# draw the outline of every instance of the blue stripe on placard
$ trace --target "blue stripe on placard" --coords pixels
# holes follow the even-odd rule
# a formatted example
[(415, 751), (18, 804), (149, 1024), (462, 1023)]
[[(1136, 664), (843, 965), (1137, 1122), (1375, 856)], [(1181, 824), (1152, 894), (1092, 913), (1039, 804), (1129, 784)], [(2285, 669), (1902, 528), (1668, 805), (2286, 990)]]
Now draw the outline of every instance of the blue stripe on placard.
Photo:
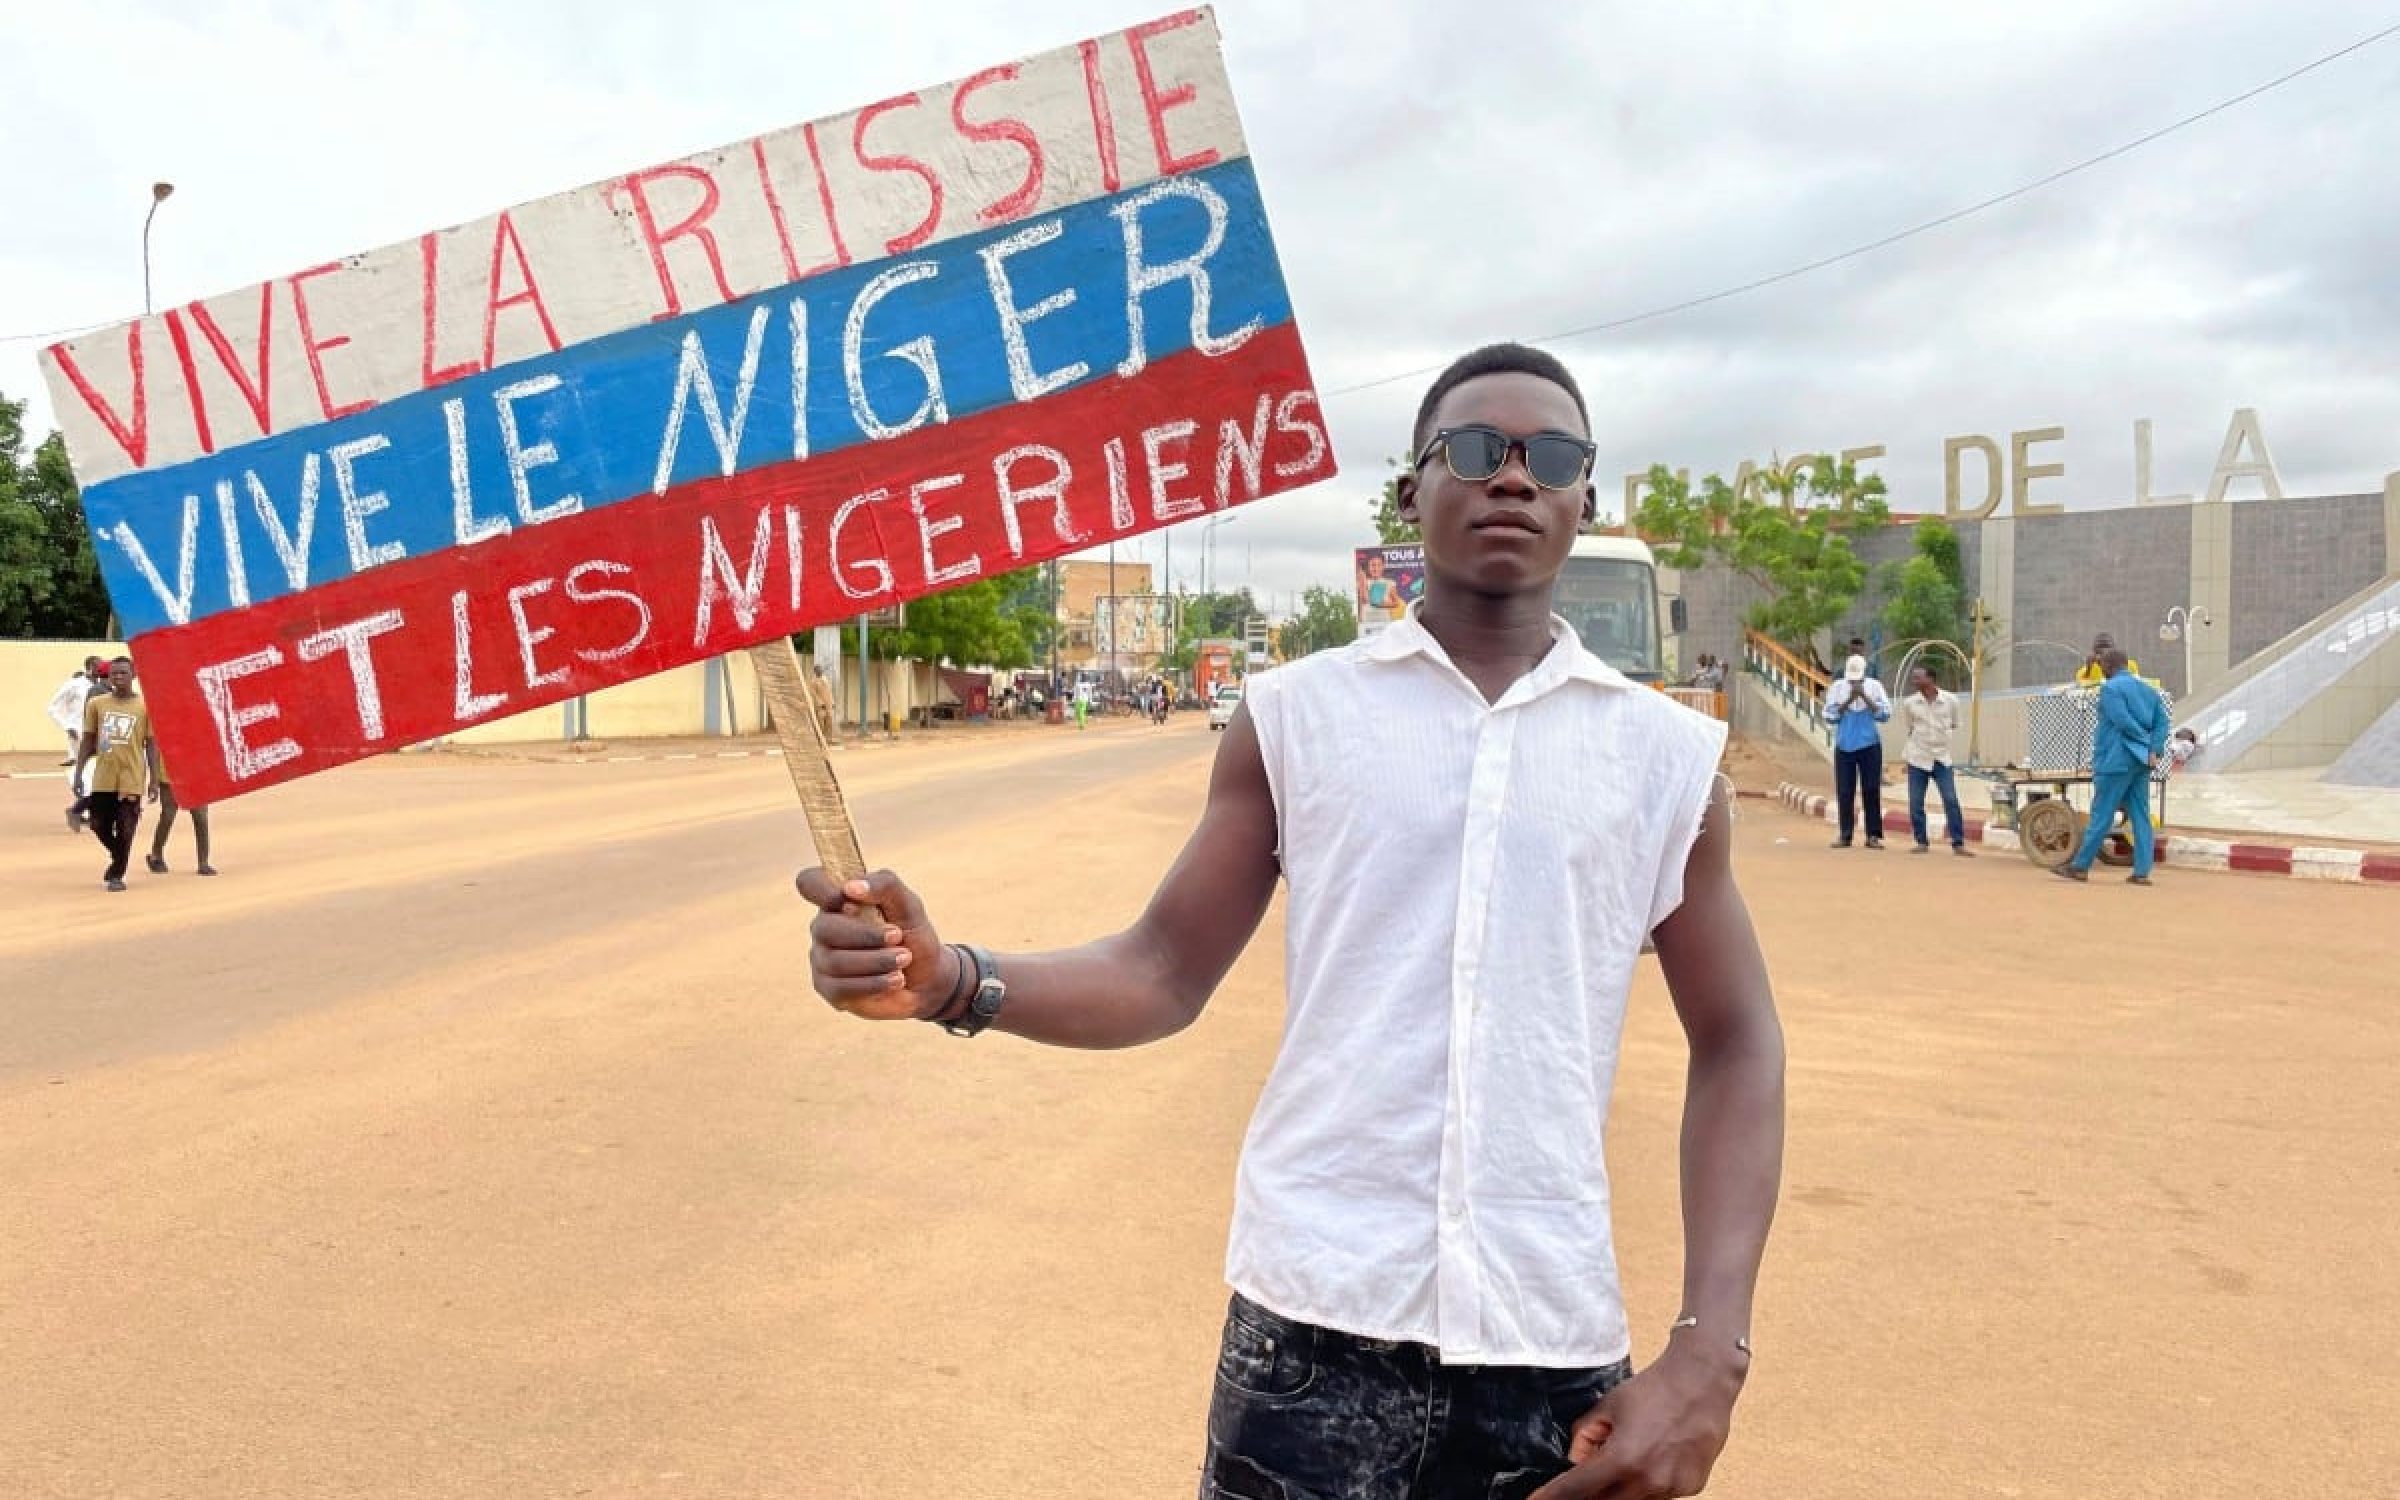
[[(1292, 317), (1251, 164), (1244, 158), (908, 256), (845, 268), (698, 314), (608, 336), (190, 463), (111, 479), (83, 496), (111, 597), (129, 635), (201, 619), (584, 511), (652, 496), (657, 490), (803, 457), (852, 465), (867, 489), (876, 464), (862, 444), (1120, 374), (1138, 341), (1146, 363)], [(1016, 318), (1004, 319), (984, 251), (1001, 259)], [(1201, 278), (1174, 269), (1205, 254)], [(1137, 254), (1144, 286), (1131, 295)]]

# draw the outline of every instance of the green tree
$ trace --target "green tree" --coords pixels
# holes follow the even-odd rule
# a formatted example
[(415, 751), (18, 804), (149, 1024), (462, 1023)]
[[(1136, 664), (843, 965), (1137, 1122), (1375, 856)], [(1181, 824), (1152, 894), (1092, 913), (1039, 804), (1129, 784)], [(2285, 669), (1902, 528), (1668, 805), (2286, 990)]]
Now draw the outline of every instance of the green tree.
[(35, 634), (34, 619), (55, 590), (54, 568), (43, 515), (24, 494), (24, 404), (0, 397), (0, 634), (23, 637)]
[(1888, 598), (1880, 616), (1886, 630), (1895, 641), (1943, 640), (1966, 650), (1971, 630), (1959, 539), (1954, 529), (1936, 518), (1919, 522), (1912, 539), (1913, 555), (1883, 568), (1882, 583)]
[(1354, 600), (1349, 593), (1314, 585), (1303, 592), (1298, 613), (1278, 629), (1277, 644), (1286, 661), (1349, 643), (1358, 635)]
[(1053, 610), (1052, 577), (1049, 567), (1038, 566), (1003, 575), (1002, 581), (1007, 585), (1002, 602), (1003, 613), (1014, 620), (1023, 637), (1033, 665), (1047, 666), (1057, 625)]
[[(1021, 573), (983, 579), (908, 603), (901, 628), (869, 629), (869, 655), (876, 660), (909, 659), (974, 667), (1023, 668), (1035, 665), (1035, 654), (1023, 628), (1022, 607), (1011, 608), (1010, 600), (1025, 597)], [(856, 626), (843, 627), (843, 650), (846, 659), (856, 657)]]
[(1677, 569), (1694, 569), (1716, 559), (1759, 585), (1768, 596), (1750, 610), (1747, 624), (1802, 655), (1816, 658), (1815, 637), (1844, 617), (1868, 582), (1868, 567), (1851, 546), (1850, 535), (1886, 525), (1890, 514), (1881, 477), (1858, 474), (1855, 465), (1819, 455), (1770, 464), (1758, 477), (1758, 494), (1738, 492), (1715, 473), (1705, 477), (1697, 491), (1663, 464), (1653, 465), (1634, 519), (1635, 529), (1656, 546), (1661, 563)]
[(61, 437), (52, 432), (26, 460), (23, 403), (0, 396), (0, 637), (94, 638), (107, 632), (109, 609), (76, 485)]
[(53, 431), (37, 449), (24, 477), (23, 495), (43, 516), (51, 556), (58, 567), (48, 604), (34, 624), (37, 636), (62, 639), (98, 638), (111, 633), (111, 610), (91, 535), (62, 436)]
[(1415, 543), (1421, 540), (1420, 528), (1400, 518), (1397, 490), (1400, 478), (1408, 472), (1407, 462), (1400, 458), (1391, 458), (1386, 461), (1391, 472), (1387, 474), (1372, 511), (1371, 517), (1379, 542), (1384, 545)]
[(1195, 665), (1201, 640), (1239, 638), (1247, 621), (1263, 613), (1248, 587), (1231, 591), (1187, 594), (1180, 597), (1178, 633), (1173, 648), (1162, 656), (1161, 666), (1174, 671), (1188, 671)]
[(1183, 608), (1185, 628), (1192, 632), (1195, 640), (1239, 637), (1247, 621), (1263, 613), (1249, 587), (1239, 589), (1186, 596)]

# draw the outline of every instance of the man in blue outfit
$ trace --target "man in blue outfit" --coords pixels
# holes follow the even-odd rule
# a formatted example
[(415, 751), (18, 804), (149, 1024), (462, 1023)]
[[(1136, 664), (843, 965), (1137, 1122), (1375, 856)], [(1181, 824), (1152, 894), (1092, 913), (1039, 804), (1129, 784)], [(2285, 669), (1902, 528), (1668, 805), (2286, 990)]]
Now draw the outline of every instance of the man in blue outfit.
[(2104, 680), (2098, 694), (2093, 759), (2093, 802), (2083, 843), (2072, 858), (2052, 871), (2062, 878), (2083, 882), (2122, 809), (2130, 825), (2134, 854), (2132, 884), (2149, 885), (2154, 858), (2154, 838), (2150, 819), (2148, 778), (2163, 752), (2169, 735), (2168, 714), (2158, 694), (2129, 670), (2127, 654), (2112, 645), (2098, 654)]
[(1854, 835), (1853, 787), (1863, 815), (1866, 847), (1883, 848), (1883, 820), (1881, 803), (1882, 747), (1879, 726), (1891, 717), (1891, 702), (1881, 683), (1868, 675), (1866, 657), (1855, 652), (1847, 658), (1842, 676), (1829, 685), (1823, 707), (1823, 718), (1835, 727), (1835, 760), (1839, 834), (1832, 847), (1851, 848)]

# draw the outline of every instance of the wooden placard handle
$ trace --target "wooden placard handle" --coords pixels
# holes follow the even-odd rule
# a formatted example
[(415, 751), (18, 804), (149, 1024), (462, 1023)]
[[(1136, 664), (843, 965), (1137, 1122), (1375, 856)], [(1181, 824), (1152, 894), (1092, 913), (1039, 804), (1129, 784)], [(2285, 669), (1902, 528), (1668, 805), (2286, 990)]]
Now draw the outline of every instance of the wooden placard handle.
[[(819, 864), (841, 882), (864, 878), (867, 871), (854, 824), (831, 762), (829, 742), (797, 652), (789, 636), (750, 647), (749, 655), (768, 703), (777, 736), (816, 849)], [(858, 914), (870, 921), (884, 920), (877, 908), (865, 907)]]

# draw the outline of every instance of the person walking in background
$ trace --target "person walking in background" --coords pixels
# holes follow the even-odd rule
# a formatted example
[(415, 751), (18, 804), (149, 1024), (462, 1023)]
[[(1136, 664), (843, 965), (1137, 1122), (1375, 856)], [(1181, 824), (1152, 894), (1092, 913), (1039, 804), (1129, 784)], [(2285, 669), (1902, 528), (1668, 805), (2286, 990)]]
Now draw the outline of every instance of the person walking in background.
[(92, 692), (105, 687), (105, 662), (99, 656), (86, 657), (81, 669), (74, 673), (57, 689), (47, 707), (47, 714), (66, 736), (66, 758), (60, 763), (62, 767), (73, 767), (80, 746), (84, 706)]
[(110, 664), (108, 692), (93, 696), (86, 705), (84, 735), (79, 749), (78, 776), (90, 767), (88, 806), (91, 828), (112, 857), (103, 877), (107, 890), (120, 893), (140, 819), (144, 792), (156, 770), (156, 747), (151, 735), (147, 705), (133, 692), (134, 670), (129, 658), (119, 656)]
[(106, 658), (95, 655), (86, 657), (82, 672), (53, 697), (51, 711), (55, 722), (72, 689), (69, 758), (64, 764), (70, 768), (70, 805), (65, 813), (70, 834), (83, 831), (88, 824), (88, 785), (86, 774), (79, 764), (85, 709), (91, 699), (109, 691), (109, 664)]
[(1823, 711), (1824, 720), (1835, 727), (1835, 764), (1839, 830), (1833, 848), (1850, 848), (1855, 831), (1854, 798), (1864, 816), (1866, 847), (1883, 848), (1881, 799), (1882, 749), (1879, 726), (1891, 718), (1891, 704), (1882, 684), (1869, 676), (1864, 655), (1854, 653), (1847, 658), (1841, 676), (1829, 685)]
[(817, 720), (821, 739), (829, 745), (833, 740), (833, 698), (826, 671), (822, 666), (812, 670), (810, 682), (813, 710)]
[(2088, 880), (2088, 873), (2121, 810), (2129, 822), (2135, 862), (2130, 884), (2150, 885), (2154, 859), (2154, 839), (2149, 806), (2149, 775), (2163, 755), (2169, 738), (2167, 709), (2156, 691), (2134, 674), (2124, 651), (2110, 645), (2099, 657), (2104, 679), (2098, 695), (2093, 758), (2093, 799), (2083, 843), (2068, 861), (2052, 869), (2057, 876), (2079, 882)]
[[(146, 868), (153, 874), (169, 874), (165, 850), (177, 818), (179, 807), (163, 755), (155, 758), (154, 798), (159, 806), (159, 817), (146, 858)], [(201, 805), (188, 807), (196, 851), (196, 874), (212, 877), (218, 873), (210, 861), (210, 835), (208, 807)]]
[(1926, 793), (1929, 783), (1939, 791), (1943, 805), (1946, 835), (1955, 856), (1973, 857), (1966, 845), (1964, 820), (1955, 785), (1952, 750), (1960, 716), (1956, 696), (1940, 688), (1931, 667), (1921, 664), (1912, 667), (1909, 692), (1903, 702), (1902, 715), (1908, 734), (1903, 756), (1907, 766), (1909, 815), (1914, 842), (1912, 853), (1929, 853)]
[(98, 656), (86, 656), (80, 670), (69, 677), (54, 694), (47, 707), (48, 716), (66, 735), (66, 758), (59, 764), (70, 769), (69, 783), (70, 803), (66, 811), (67, 826), (71, 834), (83, 831), (86, 810), (85, 791), (74, 772), (81, 745), (85, 706), (93, 693), (106, 690), (106, 661)]

